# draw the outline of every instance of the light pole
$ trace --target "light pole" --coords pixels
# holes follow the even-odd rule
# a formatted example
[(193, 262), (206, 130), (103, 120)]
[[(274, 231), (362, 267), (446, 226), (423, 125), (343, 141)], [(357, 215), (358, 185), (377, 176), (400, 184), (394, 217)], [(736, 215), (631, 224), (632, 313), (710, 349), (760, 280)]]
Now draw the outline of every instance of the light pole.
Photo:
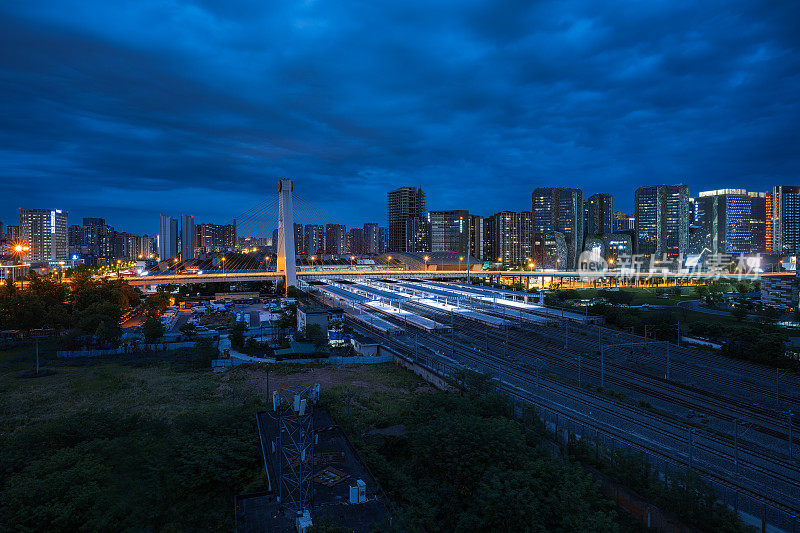
[(227, 258), (223, 256), (220, 261), (222, 273), (224, 277), (224, 264), (226, 259)]
[[(30, 250), (30, 246), (24, 243), (20, 242), (15, 244), (13, 248), (14, 255), (16, 256), (18, 261), (20, 265), (21, 281), (21, 290), (24, 290), (24, 275), (22, 275), (23, 257)], [(13, 268), (12, 273), (13, 275)]]
[(354, 264), (355, 256), (351, 255), (350, 257), (351, 263), (351, 269), (355, 268), (354, 267)]
[(428, 267), (429, 256), (425, 255), (424, 257), (425, 265), (425, 270), (427, 273)]

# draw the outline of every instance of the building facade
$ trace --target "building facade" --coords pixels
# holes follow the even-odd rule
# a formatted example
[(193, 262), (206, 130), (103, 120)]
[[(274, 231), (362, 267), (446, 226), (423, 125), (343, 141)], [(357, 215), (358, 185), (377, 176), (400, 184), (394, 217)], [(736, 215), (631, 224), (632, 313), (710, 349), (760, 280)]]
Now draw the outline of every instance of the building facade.
[(589, 197), (586, 203), (586, 233), (589, 235), (598, 235), (614, 232), (613, 220), (613, 199), (611, 194), (605, 193), (598, 193)]
[(451, 252), (461, 254), (468, 253), (470, 233), (470, 216), (467, 210), (448, 210), (446, 211), (429, 211), (428, 216), (428, 221), (430, 225), (430, 252)]
[(797, 255), (800, 250), (800, 187), (794, 186), (775, 186), (772, 191), (771, 202), (772, 252), (778, 254), (784, 254)]
[(180, 224), (181, 224), (180, 233), (180, 240), (181, 260), (187, 260), (195, 257), (196, 249), (196, 229), (194, 217), (190, 215), (181, 215)]
[(486, 218), (487, 239), (489, 256), (486, 260), (502, 262), (504, 266), (526, 266), (533, 256), (532, 247), (533, 242), (532, 225), (532, 212), (521, 212), (503, 211)]
[(346, 225), (334, 224), (326, 224), (325, 229), (325, 253), (335, 255), (342, 255), (348, 253), (348, 237)]
[(635, 192), (635, 232), (637, 252), (641, 254), (674, 257), (687, 252), (689, 221), (690, 217), (688, 187), (684, 185), (656, 185), (637, 188)]
[(33, 263), (37, 262), (60, 261), (67, 260), (67, 242), (68, 212), (56, 209), (51, 210), (45, 209), (20, 209), (20, 239), (30, 247), (30, 251), (24, 256), (25, 260)]
[[(554, 187), (536, 188), (532, 194), (532, 222), (534, 235), (556, 232), (563, 234), (567, 247), (567, 263), (563, 268), (574, 268), (578, 257), (583, 249), (584, 229), (584, 210), (583, 195), (581, 189)], [(542, 252), (534, 250), (538, 256), (542, 256)]]
[(178, 253), (179, 227), (178, 220), (167, 215), (161, 214), (160, 219), (158, 242), (158, 251), (159, 259), (162, 261), (172, 258)]
[[(419, 235), (409, 235), (410, 230), (419, 230), (425, 218), (425, 195), (421, 188), (406, 186), (387, 193), (387, 217), (388, 221), (387, 252), (410, 252), (419, 251), (408, 249), (409, 243), (418, 242)], [(409, 222), (414, 219), (419, 219), (419, 221)]]

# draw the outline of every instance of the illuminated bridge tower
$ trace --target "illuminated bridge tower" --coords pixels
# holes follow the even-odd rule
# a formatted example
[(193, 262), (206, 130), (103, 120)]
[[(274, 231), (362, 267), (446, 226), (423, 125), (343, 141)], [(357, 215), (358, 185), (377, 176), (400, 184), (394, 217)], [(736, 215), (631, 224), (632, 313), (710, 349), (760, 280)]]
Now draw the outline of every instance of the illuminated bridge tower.
[(293, 208), (292, 200), (293, 184), (291, 180), (285, 179), (279, 181), (279, 214), (278, 237), (277, 266), (277, 272), (284, 274), (286, 282), (286, 288), (296, 285), (296, 265), (294, 235)]

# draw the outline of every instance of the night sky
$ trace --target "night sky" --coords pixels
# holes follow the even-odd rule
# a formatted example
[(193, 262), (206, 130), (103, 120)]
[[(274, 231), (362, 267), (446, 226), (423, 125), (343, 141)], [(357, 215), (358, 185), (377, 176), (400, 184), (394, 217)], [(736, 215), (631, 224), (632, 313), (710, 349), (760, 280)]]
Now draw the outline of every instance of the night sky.
[(732, 186), (764, 191), (773, 185), (800, 183), (800, 2), (675, 1), (598, 2), (562, 1), (318, 1), (273, 2), (232, 0), (161, 1), (41, 0), (0, 2), (0, 221), (18, 223), (17, 207), (69, 209), (71, 224), (86, 216), (103, 216), (119, 230), (156, 233), (158, 212), (194, 214), (197, 222), (224, 222), (276, 192), (277, 177), (292, 177), (298, 195), (352, 226), (373, 220), (385, 223), (385, 192), (406, 184), (425, 188), (429, 209), (465, 208), (485, 216), (503, 209), (530, 210), (530, 192), (537, 186), (557, 185), (583, 188), (585, 196), (602, 191), (615, 194), (615, 207), (631, 211), (635, 186), (659, 183), (687, 183), (691, 192)]

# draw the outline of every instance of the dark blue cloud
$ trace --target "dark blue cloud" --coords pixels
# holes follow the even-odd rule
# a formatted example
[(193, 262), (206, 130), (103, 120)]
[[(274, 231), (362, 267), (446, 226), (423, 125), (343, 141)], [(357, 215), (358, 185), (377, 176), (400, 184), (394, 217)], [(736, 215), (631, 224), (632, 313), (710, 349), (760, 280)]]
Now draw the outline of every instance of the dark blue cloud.
[(421, 185), (427, 192), (429, 208), (465, 208), (487, 215), (502, 209), (529, 209), (530, 190), (543, 185), (579, 186), (586, 192), (612, 191), (617, 207), (630, 210), (636, 185), (685, 182), (695, 191), (729, 186), (763, 191), (777, 183), (794, 184), (800, 174), (800, 101), (800, 35), (796, 30), (800, 7), (796, 2), (667, 1), (603, 3), (579, 1), (398, 2), (259, 2), (228, 0), (99, 2), (59, 0), (0, 4), (0, 172), (6, 193), (0, 197), (0, 219), (12, 223), (20, 206), (68, 208), (73, 216), (104, 216), (122, 229), (154, 233), (157, 212), (194, 213), (200, 220), (226, 221), (275, 191), (278, 176), (294, 177), (298, 194), (349, 225), (385, 219), (385, 191), (405, 184)]

